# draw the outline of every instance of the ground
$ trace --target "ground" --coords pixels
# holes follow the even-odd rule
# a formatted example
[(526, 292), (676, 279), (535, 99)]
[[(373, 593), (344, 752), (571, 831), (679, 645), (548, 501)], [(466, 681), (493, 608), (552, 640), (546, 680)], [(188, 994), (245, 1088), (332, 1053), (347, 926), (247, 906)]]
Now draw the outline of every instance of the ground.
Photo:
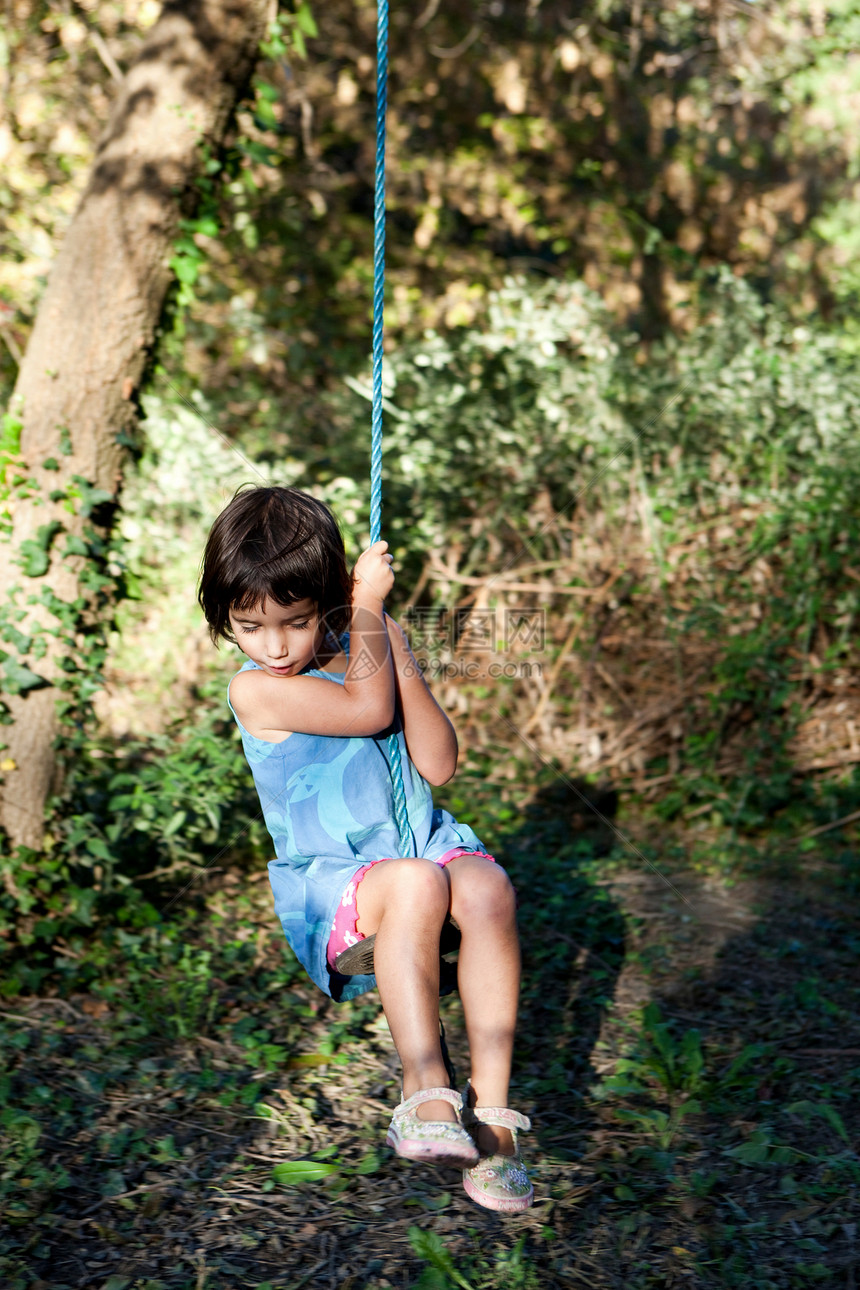
[[(124, 961), (111, 951), (85, 990), (49, 983), (41, 994), (5, 1000), (1, 1017), (10, 1107), (4, 1117), (2, 1281), (11, 1290), (218, 1290), (229, 1288), (520, 1287), (638, 1290), (647, 1287), (854, 1287), (860, 1172), (857, 1156), (860, 1017), (855, 860), (847, 850), (745, 852), (742, 863), (688, 867), (678, 846), (671, 865), (644, 842), (635, 852), (605, 838), (572, 835), (562, 815), (538, 799), (496, 848), (520, 889), (525, 972), (513, 1104), (533, 1118), (522, 1144), (535, 1181), (536, 1205), (523, 1216), (500, 1217), (467, 1200), (456, 1172), (400, 1163), (384, 1145), (385, 1128), (399, 1094), (398, 1067), (375, 993), (346, 1005), (328, 1003), (290, 959), (272, 922), (265, 876), (236, 870), (211, 877), (184, 914), (182, 943), (161, 931), (127, 934)], [(441, 1007), (459, 1079), (467, 1074), (459, 1000), (453, 995)], [(618, 829), (644, 840), (653, 827), (621, 814)]]

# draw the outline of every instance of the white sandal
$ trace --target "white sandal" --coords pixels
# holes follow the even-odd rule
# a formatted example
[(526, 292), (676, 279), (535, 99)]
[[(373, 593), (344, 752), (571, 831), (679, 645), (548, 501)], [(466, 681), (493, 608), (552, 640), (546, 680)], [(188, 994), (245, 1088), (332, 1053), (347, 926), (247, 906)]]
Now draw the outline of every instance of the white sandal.
[[(460, 1121), (463, 1104), (462, 1095), (449, 1088), (440, 1087), (421, 1090), (399, 1104), (394, 1113), (386, 1140), (398, 1156), (408, 1160), (447, 1164), (460, 1168), (467, 1168), (479, 1162), (479, 1152), (471, 1136), (463, 1127)], [(457, 1122), (424, 1120), (416, 1113), (419, 1105), (436, 1100), (446, 1101), (456, 1108), (458, 1115)]]
[(464, 1170), (463, 1185), (468, 1196), (478, 1204), (492, 1210), (514, 1212), (528, 1209), (533, 1202), (534, 1190), (519, 1152), (517, 1131), (530, 1129), (530, 1119), (512, 1109), (497, 1107), (469, 1107), (464, 1098), (463, 1121), (476, 1136), (479, 1125), (491, 1125), (508, 1129), (512, 1133), (514, 1148), (513, 1156), (497, 1153), (482, 1157), (477, 1164)]

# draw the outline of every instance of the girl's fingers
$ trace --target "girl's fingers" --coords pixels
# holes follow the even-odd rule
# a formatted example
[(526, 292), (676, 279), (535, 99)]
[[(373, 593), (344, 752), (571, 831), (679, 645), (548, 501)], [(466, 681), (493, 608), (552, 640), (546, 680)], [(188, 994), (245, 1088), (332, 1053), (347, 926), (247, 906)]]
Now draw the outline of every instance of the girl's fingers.
[(377, 586), (379, 595), (384, 599), (394, 584), (393, 556), (388, 550), (388, 544), (384, 539), (372, 545), (361, 554), (356, 562), (353, 573), (356, 584), (364, 582)]

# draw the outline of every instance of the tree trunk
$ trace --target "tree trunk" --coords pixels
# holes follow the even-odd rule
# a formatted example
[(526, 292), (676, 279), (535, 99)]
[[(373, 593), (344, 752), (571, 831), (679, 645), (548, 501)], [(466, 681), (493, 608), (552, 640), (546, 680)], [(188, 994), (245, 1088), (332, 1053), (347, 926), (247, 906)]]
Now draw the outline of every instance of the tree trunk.
[(125, 451), (123, 444), (136, 419), (136, 391), (154, 347), (157, 325), (172, 278), (169, 264), (181, 215), (193, 206), (194, 181), (202, 165), (202, 142), (217, 147), (248, 84), (272, 0), (190, 0), (165, 4), (125, 80), (97, 152), (91, 177), (53, 266), (13, 395), (12, 410), (21, 422), (22, 483), (12, 503), (14, 527), (0, 567), (0, 653), (10, 724), (6, 726), (0, 821), (12, 844), (41, 848), (44, 825), (44, 804), (55, 777), (61, 682), (79, 668), (99, 604), (110, 598), (109, 580), (97, 575), (99, 554), (119, 495)]

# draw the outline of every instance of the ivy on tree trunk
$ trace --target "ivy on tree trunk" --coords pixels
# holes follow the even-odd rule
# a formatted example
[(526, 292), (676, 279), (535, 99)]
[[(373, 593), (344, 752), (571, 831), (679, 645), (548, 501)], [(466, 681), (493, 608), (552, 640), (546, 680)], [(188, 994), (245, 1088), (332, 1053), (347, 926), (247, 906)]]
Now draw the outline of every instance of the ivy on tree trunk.
[(105, 546), (121, 486), (124, 461), (137, 413), (137, 390), (156, 346), (157, 327), (173, 277), (170, 262), (182, 215), (190, 212), (206, 146), (217, 149), (249, 81), (272, 6), (270, 0), (195, 0), (165, 4), (124, 80), (97, 152), (91, 176), (55, 261), (15, 387), (11, 409), (21, 423), (21, 479), (14, 498), (12, 531), (0, 568), (0, 646), (6, 719), (0, 820), (12, 844), (41, 848), (45, 801), (57, 777), (57, 742), (62, 728), (58, 700), (69, 700), (62, 685), (86, 677), (90, 641), (97, 641), (99, 620), (109, 615), (113, 589)]

